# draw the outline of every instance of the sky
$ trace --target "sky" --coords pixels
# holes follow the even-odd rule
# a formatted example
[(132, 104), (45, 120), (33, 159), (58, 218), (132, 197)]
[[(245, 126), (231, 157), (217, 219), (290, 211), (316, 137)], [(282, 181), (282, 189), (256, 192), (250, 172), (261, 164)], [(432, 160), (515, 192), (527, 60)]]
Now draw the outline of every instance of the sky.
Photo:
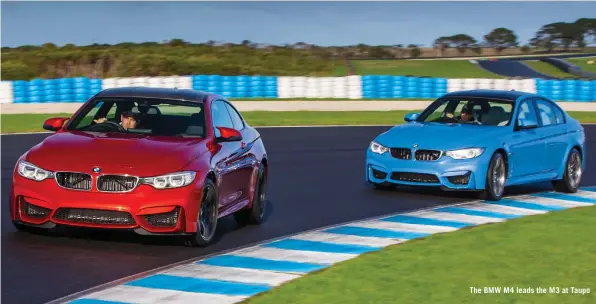
[(22, 45), (40, 45), (49, 41), (60, 46), (69, 43), (80, 45), (97, 43), (144, 42), (151, 41), (160, 42), (178, 37), (194, 44), (210, 40), (238, 43), (246, 39), (257, 43), (278, 44), (305, 42), (323, 46), (336, 45), (351, 45), (361, 43), (376, 45), (412, 44), (431, 45), (435, 38), (461, 33), (469, 34), (478, 40), (497, 26), (513, 29), (522, 44), (527, 42), (542, 25), (554, 22), (571, 22), (584, 17), (596, 17), (596, 2), (375, 2), (154, 2), (117, 2), (113, 1), (97, 2), (59, 2), (1, 1), (1, 46), (14, 47)]

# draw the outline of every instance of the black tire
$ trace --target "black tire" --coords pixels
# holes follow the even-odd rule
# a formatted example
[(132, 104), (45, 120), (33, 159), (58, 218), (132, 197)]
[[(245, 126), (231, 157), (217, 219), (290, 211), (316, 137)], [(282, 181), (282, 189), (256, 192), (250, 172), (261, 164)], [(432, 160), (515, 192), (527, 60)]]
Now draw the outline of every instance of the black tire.
[[(191, 247), (205, 247), (211, 244), (216, 231), (218, 220), (218, 205), (219, 207), (217, 189), (214, 182), (209, 178), (207, 178), (203, 187), (202, 196), (199, 209), (199, 214), (197, 220), (197, 232), (185, 238), (185, 245)], [(205, 220), (209, 220), (208, 227), (205, 226), (203, 222), (203, 216)], [(206, 227), (208, 231), (204, 231)]]
[[(505, 158), (502, 153), (496, 152), (491, 158), (488, 168), (486, 176), (486, 185), (484, 190), (480, 194), (480, 198), (484, 200), (493, 201), (498, 201), (503, 197), (507, 175), (507, 167)], [(495, 179), (495, 174), (497, 176)]]
[(259, 225), (263, 222), (267, 204), (267, 180), (266, 167), (262, 164), (261, 164), (258, 171), (255, 190), (253, 198), (253, 202), (251, 208), (238, 211), (234, 213), (234, 217), (237, 223), (241, 225), (248, 225), (250, 224)]
[[(554, 188), (557, 192), (572, 193), (576, 193), (580, 184), (582, 175), (582, 166), (583, 160), (581, 154), (578, 150), (574, 148), (570, 152), (566, 161), (562, 179), (553, 181)], [(573, 178), (569, 175), (576, 175), (574, 174), (579, 174)], [(575, 170), (575, 173), (570, 174), (571, 170)]]

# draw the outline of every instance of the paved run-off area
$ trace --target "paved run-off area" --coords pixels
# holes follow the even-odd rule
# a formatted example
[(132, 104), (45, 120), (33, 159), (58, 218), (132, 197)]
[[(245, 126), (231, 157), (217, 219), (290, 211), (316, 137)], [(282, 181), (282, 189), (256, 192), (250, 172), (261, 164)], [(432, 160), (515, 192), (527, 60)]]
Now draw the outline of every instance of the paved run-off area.
[(71, 303), (236, 303), (312, 272), (327, 268), (334, 264), (352, 259), (362, 254), (377, 251), (389, 246), (439, 233), (444, 233), (489, 223), (497, 223), (521, 217), (578, 207), (594, 206), (596, 202), (596, 187), (585, 187), (573, 194), (542, 192), (526, 195), (514, 195), (497, 202), (475, 201), (391, 215), (308, 231), (254, 246), (186, 263), (169, 269), (101, 290), (79, 295)]

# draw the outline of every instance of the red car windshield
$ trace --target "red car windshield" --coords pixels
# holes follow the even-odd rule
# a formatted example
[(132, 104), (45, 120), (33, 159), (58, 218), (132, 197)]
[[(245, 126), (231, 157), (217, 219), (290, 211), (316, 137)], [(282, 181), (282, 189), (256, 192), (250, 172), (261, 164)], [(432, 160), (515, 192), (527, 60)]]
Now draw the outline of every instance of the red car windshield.
[(66, 129), (91, 132), (107, 132), (130, 133), (165, 136), (205, 137), (206, 128), (205, 123), (204, 107), (203, 103), (177, 101), (161, 99), (127, 98), (106, 98), (95, 100), (89, 104), (76, 116), (72, 118)]
[(450, 98), (446, 99), (440, 99), (434, 102), (426, 109), (416, 121), (422, 122), (466, 124), (473, 124), (493, 126), (506, 126), (510, 124), (512, 114), (514, 107), (514, 102), (485, 98)]

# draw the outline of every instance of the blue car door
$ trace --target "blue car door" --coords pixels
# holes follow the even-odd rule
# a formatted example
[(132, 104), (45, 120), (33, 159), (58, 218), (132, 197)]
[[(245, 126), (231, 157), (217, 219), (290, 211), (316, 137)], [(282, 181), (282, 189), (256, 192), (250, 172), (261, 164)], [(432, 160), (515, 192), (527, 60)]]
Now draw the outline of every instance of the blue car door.
[(519, 104), (517, 116), (513, 121), (515, 129), (509, 147), (510, 152), (509, 159), (509, 169), (511, 178), (522, 178), (537, 174), (544, 170), (546, 147), (545, 141), (543, 140), (536, 113), (536, 109), (532, 100), (526, 99)]
[(535, 100), (538, 113), (539, 121), (541, 126), (540, 131), (541, 136), (545, 142), (546, 146), (545, 163), (545, 171), (554, 172), (559, 169), (564, 161), (567, 150), (567, 137), (566, 139), (567, 128), (564, 122), (564, 116), (560, 109), (547, 100), (539, 98)]

